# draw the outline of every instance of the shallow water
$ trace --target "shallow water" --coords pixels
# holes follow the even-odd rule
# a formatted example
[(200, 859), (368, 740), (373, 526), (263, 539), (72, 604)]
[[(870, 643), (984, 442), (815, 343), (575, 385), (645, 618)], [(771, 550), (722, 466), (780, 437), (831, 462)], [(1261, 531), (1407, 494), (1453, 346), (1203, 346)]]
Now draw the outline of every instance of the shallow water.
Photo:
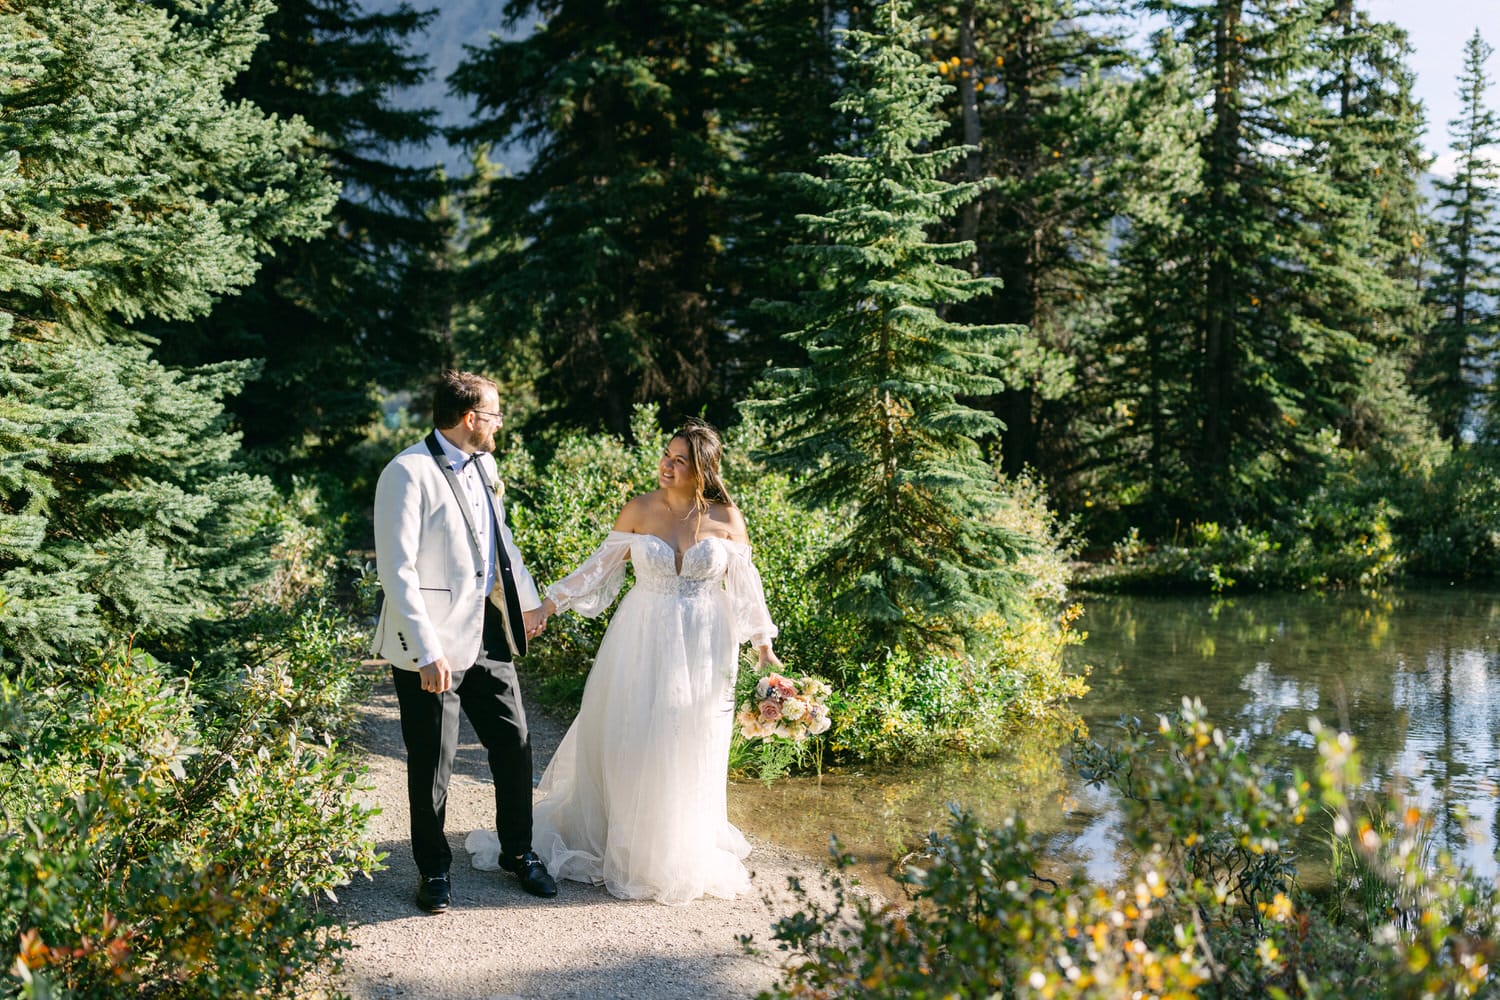
[[(1257, 595), (1229, 598), (1084, 597), (1086, 642), (1071, 657), (1080, 669), (1088, 665), (1091, 692), (1075, 705), (1093, 737), (1107, 741), (1122, 714), (1147, 719), (1178, 709), (1184, 696), (1200, 698), (1212, 722), (1279, 766), (1310, 768), (1314, 757), (1311, 717), (1354, 734), (1372, 787), (1396, 787), (1439, 816), (1439, 841), (1480, 875), (1496, 877), (1500, 825), (1500, 592), (1451, 589), (1368, 595)], [(812, 854), (826, 853), (830, 833), (858, 860), (861, 878), (888, 892), (896, 889), (885, 873), (930, 830), (945, 825), (949, 802), (959, 803), (989, 823), (1016, 812), (1033, 828), (1048, 833), (1058, 865), (1080, 865), (1096, 881), (1109, 882), (1119, 870), (1119, 810), (1110, 793), (1086, 787), (1066, 766), (1063, 741), (1053, 738), (989, 759), (958, 758), (910, 769), (875, 770), (780, 780), (768, 788), (753, 782), (735, 783), (730, 796), (731, 820), (751, 832)]]

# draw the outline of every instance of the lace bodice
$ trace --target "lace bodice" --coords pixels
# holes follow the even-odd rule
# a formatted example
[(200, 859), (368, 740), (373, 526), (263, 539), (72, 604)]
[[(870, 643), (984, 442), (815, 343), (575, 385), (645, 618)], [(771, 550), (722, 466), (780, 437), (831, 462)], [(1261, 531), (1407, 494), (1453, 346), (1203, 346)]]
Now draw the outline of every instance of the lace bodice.
[(623, 583), (627, 558), (635, 567), (637, 589), (685, 600), (727, 592), (734, 615), (735, 632), (738, 643), (748, 640), (757, 645), (768, 644), (778, 631), (766, 607), (761, 579), (750, 558), (750, 546), (717, 537), (700, 539), (683, 553), (680, 571), (677, 566), (677, 552), (669, 542), (653, 534), (612, 531), (601, 546), (577, 570), (548, 587), (547, 593), (560, 611), (573, 610), (590, 618), (601, 614), (613, 601)]
[(638, 535), (631, 547), (631, 559), (636, 571), (636, 585), (654, 593), (686, 597), (704, 595), (724, 578), (727, 558), (720, 539), (706, 538), (695, 543), (682, 555), (682, 569), (676, 568), (676, 552), (669, 543), (655, 535)]

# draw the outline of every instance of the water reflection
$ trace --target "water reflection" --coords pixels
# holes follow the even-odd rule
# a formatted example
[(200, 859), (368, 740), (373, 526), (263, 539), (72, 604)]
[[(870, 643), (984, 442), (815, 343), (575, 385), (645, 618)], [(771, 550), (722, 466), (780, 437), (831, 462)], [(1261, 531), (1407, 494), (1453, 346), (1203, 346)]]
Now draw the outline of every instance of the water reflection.
[(998, 823), (1011, 814), (1018, 815), (1035, 828), (1056, 830), (1076, 795), (1061, 757), (1072, 727), (1058, 726), (1050, 732), (1018, 744), (1004, 756), (979, 759), (963, 756), (908, 770), (831, 771), (819, 777), (784, 779), (767, 786), (754, 782), (735, 783), (729, 798), (730, 819), (743, 829), (816, 857), (827, 857), (830, 835), (837, 835), (842, 850), (856, 859), (860, 880), (891, 896), (901, 891), (889, 876), (890, 868), (922, 841), (926, 831), (946, 827), (950, 803), (960, 803), (988, 823)]
[[(1478, 873), (1496, 876), (1500, 822), (1500, 592), (1416, 591), (1390, 595), (1259, 595), (1229, 599), (1092, 597), (1081, 624), (1090, 635), (1074, 659), (1091, 665), (1091, 693), (1077, 705), (1091, 732), (1106, 739), (1119, 716), (1149, 717), (1176, 709), (1184, 696), (1200, 698), (1216, 723), (1280, 766), (1309, 768), (1315, 763), (1309, 718), (1349, 730), (1358, 738), (1371, 787), (1398, 787), (1438, 815), (1442, 842)], [(1035, 828), (1052, 832), (1059, 863), (1083, 865), (1093, 879), (1108, 881), (1117, 867), (1119, 808), (1106, 794), (1079, 785), (1059, 758), (1065, 739), (1053, 734), (992, 761), (955, 760), (909, 771), (847, 774), (734, 787), (730, 806), (735, 821), (756, 833), (812, 853), (822, 853), (833, 831), (861, 861), (869, 879), (946, 820), (946, 802), (958, 801), (992, 823), (1015, 809)]]

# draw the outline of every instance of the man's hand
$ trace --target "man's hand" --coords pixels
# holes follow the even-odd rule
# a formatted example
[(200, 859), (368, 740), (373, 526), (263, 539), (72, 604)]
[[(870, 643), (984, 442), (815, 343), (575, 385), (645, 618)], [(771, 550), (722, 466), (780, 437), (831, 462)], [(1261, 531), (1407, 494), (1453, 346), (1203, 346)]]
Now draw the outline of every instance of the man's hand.
[(526, 635), (528, 639), (537, 637), (544, 631), (550, 614), (547, 609), (547, 605), (551, 603), (550, 599), (539, 608), (523, 612), (523, 620), (525, 627)]
[(440, 657), (434, 662), (424, 666), (419, 669), (422, 690), (440, 694), (450, 689), (452, 685), (452, 672), (445, 657)]

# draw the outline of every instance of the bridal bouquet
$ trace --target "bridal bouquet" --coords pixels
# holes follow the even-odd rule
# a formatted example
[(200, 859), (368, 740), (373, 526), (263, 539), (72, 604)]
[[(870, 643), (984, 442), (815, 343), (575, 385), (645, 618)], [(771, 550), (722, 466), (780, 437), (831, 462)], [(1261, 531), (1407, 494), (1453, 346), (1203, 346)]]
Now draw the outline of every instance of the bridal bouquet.
[(826, 701), (832, 689), (826, 682), (805, 675), (797, 682), (774, 672), (759, 679), (750, 700), (743, 703), (737, 716), (740, 734), (744, 739), (779, 737), (801, 743), (810, 735), (817, 735), (827, 731), (831, 723)]

